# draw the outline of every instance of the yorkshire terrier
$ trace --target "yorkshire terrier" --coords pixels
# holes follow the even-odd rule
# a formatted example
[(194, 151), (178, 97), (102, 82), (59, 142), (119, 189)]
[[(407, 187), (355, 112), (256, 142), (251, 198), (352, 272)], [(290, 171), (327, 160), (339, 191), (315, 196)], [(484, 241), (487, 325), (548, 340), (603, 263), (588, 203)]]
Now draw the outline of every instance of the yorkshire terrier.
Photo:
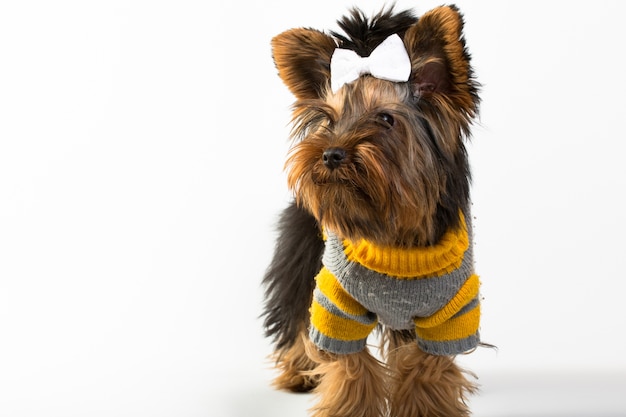
[[(477, 388), (454, 361), (455, 356), (471, 351), (481, 344), (479, 337), (480, 301), (478, 276), (474, 273), (470, 205), (470, 170), (464, 141), (469, 137), (471, 125), (478, 113), (479, 95), (463, 33), (463, 17), (455, 6), (437, 7), (418, 18), (411, 10), (396, 12), (393, 6), (368, 19), (357, 7), (337, 22), (342, 31), (329, 33), (303, 28), (289, 30), (272, 39), (272, 54), (279, 75), (296, 99), (293, 109), (293, 143), (286, 160), (287, 184), (296, 197), (280, 216), (275, 254), (263, 280), (265, 290), (264, 329), (275, 345), (274, 359), (280, 374), (273, 383), (280, 389), (316, 393), (317, 402), (312, 411), (315, 417), (458, 417), (470, 415), (467, 399)], [(371, 353), (366, 339), (377, 328), (381, 348)]]

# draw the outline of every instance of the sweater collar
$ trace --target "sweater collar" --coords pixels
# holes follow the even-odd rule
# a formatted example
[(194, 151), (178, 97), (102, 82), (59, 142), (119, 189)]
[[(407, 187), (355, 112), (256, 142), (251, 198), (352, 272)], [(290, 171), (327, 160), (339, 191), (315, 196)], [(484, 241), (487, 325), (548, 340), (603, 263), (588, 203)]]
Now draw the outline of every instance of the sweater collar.
[(437, 244), (431, 246), (410, 248), (406, 249), (394, 247), (379, 246), (365, 240), (354, 242), (343, 240), (344, 252), (349, 261), (356, 262), (369, 269), (384, 274), (401, 278), (420, 278), (442, 276), (460, 267), (463, 261), (464, 256), (470, 245), (468, 234), (468, 228), (463, 215), (461, 213), (459, 228), (452, 230), (448, 230)]

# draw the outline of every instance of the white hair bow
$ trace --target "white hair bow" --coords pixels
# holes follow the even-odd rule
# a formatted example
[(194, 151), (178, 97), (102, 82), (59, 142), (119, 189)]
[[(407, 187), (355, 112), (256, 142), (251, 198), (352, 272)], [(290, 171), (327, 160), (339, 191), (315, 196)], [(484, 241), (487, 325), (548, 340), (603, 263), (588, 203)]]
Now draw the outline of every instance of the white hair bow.
[(358, 79), (361, 75), (368, 74), (380, 79), (397, 82), (404, 82), (409, 80), (411, 69), (411, 63), (407, 52), (401, 39), (396, 33), (387, 38), (377, 47), (372, 52), (369, 57), (362, 57), (352, 50), (336, 48), (331, 58), (330, 68), (331, 74), (331, 87), (333, 92), (335, 92), (344, 85)]

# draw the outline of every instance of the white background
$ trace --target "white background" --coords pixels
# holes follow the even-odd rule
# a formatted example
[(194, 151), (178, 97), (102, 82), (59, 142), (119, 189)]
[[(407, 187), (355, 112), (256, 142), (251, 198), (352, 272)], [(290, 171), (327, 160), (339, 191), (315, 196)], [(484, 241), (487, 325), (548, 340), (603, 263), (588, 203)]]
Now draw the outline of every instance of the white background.
[[(269, 45), (271, 37), (294, 26), (329, 30), (354, 2), (323, 0), (312, 2), (277, 1), (209, 2), (205, 1), (7, 1), (0, 3), (0, 416), (217, 416), (305, 416), (311, 397), (277, 393), (268, 386), (274, 372), (266, 359), (272, 348), (262, 335), (260, 281), (273, 252), (275, 218), (290, 198), (282, 168), (288, 145), (290, 94), (276, 75)], [(626, 324), (624, 278), (626, 165), (623, 160), (626, 108), (624, 2), (505, 2), (457, 1), (466, 18), (466, 36), (482, 91), (482, 115), (469, 148), (472, 164), (477, 269), (483, 283), (482, 339), (498, 346), (498, 350), (482, 349), (460, 361), (480, 376), (483, 392), (472, 401), (476, 415), (611, 416), (626, 415)], [(397, 9), (414, 8), (419, 15), (440, 3), (397, 1)], [(367, 14), (380, 10), (382, 1), (357, 2)]]

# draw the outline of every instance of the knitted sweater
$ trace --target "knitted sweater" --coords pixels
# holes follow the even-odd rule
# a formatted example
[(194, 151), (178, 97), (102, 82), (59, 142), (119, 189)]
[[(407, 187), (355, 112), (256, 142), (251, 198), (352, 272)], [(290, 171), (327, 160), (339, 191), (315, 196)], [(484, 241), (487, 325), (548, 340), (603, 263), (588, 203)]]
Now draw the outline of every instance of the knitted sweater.
[(376, 246), (363, 240), (358, 242), (343, 241), (332, 233), (328, 233), (323, 258), (323, 267), (317, 276), (311, 312), (310, 338), (321, 349), (339, 354), (346, 354), (361, 351), (365, 346), (367, 338), (379, 321), (390, 328), (398, 330), (415, 329), (418, 344), (423, 351), (436, 355), (452, 355), (465, 352), (477, 346), (479, 339), (478, 331), (480, 314), (478, 276), (474, 274), (470, 230), (462, 216), (459, 230), (449, 230), (437, 245), (406, 249)]

